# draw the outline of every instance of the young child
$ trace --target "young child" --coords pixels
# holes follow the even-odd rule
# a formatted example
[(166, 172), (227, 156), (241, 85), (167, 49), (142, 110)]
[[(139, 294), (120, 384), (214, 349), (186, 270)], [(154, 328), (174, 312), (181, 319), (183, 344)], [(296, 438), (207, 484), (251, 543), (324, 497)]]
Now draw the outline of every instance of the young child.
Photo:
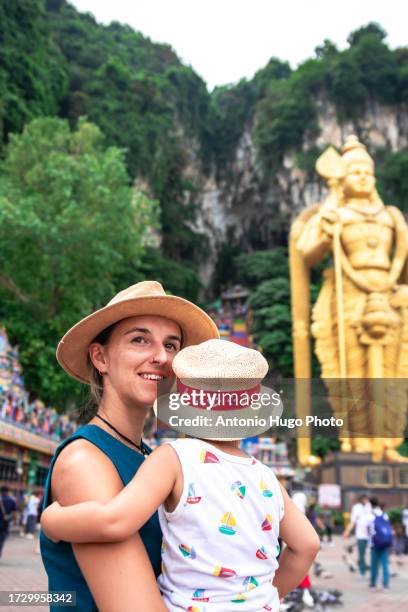
[[(214, 436), (213, 429), (199, 431), (205, 439), (191, 438), (178, 439), (162, 445), (148, 457), (130, 483), (110, 503), (87, 502), (65, 508), (54, 502), (43, 512), (41, 524), (49, 538), (77, 543), (119, 541), (126, 539), (141, 527), (157, 509), (163, 534), (162, 557), (162, 572), (157, 581), (165, 603), (169, 611), (212, 612), (228, 612), (238, 609), (244, 612), (278, 611), (280, 599), (299, 583), (306, 574), (319, 548), (319, 538), (309, 522), (293, 503), (270, 469), (241, 450), (239, 439), (254, 433), (241, 425), (240, 435), (230, 431), (231, 440), (225, 434), (226, 428), (221, 428), (221, 436)], [(267, 362), (259, 352), (221, 340), (210, 340), (201, 344), (183, 349), (172, 361), (181, 401), (179, 419), (200, 415), (214, 416), (239, 414), (242, 420), (272, 412), (272, 402), (259, 408), (261, 393), (272, 399), (260, 384), (268, 369)], [(217, 402), (205, 403), (216, 388), (224, 390), (217, 395)], [(279, 552), (278, 535), (286, 545), (278, 562), (276, 558)], [(159, 398), (158, 406), (169, 406), (169, 395)], [(244, 408), (241, 401), (245, 394), (251, 400)], [(233, 396), (235, 404), (231, 405), (226, 401)]]

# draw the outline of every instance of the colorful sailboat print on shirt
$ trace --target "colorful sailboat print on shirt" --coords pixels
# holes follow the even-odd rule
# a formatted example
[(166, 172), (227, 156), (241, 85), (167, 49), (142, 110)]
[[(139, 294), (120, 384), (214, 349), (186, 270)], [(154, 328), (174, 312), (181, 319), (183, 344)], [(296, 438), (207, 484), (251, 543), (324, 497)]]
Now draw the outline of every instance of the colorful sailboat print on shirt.
[(262, 546), (262, 547), (258, 549), (256, 553), (256, 557), (259, 559), (264, 560), (268, 559), (269, 555), (268, 551), (266, 550), (264, 546)]
[(179, 544), (179, 549), (183, 556), (187, 558), (194, 559), (196, 558), (196, 553), (194, 548), (183, 544)]
[(231, 486), (231, 490), (236, 494), (238, 498), (243, 499), (245, 498), (246, 490), (245, 484), (244, 486), (241, 481), (235, 481)]
[(206, 597), (205, 594), (205, 589), (196, 589), (193, 594), (192, 598), (194, 601), (209, 602), (209, 597)]
[(266, 514), (264, 521), (263, 521), (261, 526), (262, 528), (262, 530), (267, 531), (272, 530), (272, 517), (270, 514)]
[(195, 488), (194, 483), (190, 483), (188, 488), (188, 492), (186, 502), (186, 504), (191, 504), (191, 505), (199, 503), (201, 500), (201, 496), (196, 496), (195, 493)]
[(236, 571), (232, 569), (223, 567), (221, 566), (216, 566), (214, 570), (213, 575), (218, 577), (227, 578), (231, 577), (236, 575)]
[(202, 450), (200, 454), (200, 461), (203, 463), (218, 463), (220, 462), (218, 457), (213, 453), (209, 451)]
[(247, 596), (245, 594), (241, 593), (239, 593), (230, 601), (233, 603), (242, 603), (246, 601), (247, 600)]
[(272, 497), (273, 494), (269, 487), (265, 482), (263, 479), (261, 479), (260, 486), (262, 493), (264, 497)]
[(260, 585), (259, 584), (257, 580), (252, 576), (248, 576), (244, 579), (243, 583), (243, 587), (244, 585), (246, 591), (252, 590), (253, 589)]
[(219, 531), (224, 534), (229, 535), (234, 535), (236, 532), (235, 525), (236, 527), (236, 522), (231, 512), (228, 512), (223, 515), (221, 519), (221, 523), (219, 527)]

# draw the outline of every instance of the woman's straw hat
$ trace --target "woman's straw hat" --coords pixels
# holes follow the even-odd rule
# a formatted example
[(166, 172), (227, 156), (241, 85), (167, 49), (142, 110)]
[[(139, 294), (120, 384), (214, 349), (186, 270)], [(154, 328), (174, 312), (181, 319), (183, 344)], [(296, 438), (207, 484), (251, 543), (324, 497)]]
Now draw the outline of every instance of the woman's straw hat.
[[(263, 433), (271, 428), (270, 417), (277, 417), (281, 415), (283, 407), (279, 395), (271, 389), (260, 384), (268, 371), (268, 363), (260, 352), (223, 340), (211, 339), (198, 345), (190, 346), (181, 350), (174, 359), (172, 365), (176, 378), (176, 387), (169, 393), (161, 395), (159, 386), (159, 396), (154, 405), (155, 412), (159, 419), (170, 425), (172, 429), (199, 438), (217, 440), (226, 440), (241, 439)], [(217, 420), (226, 422), (225, 426)], [(231, 425), (231, 419), (237, 423)]]
[(84, 318), (70, 329), (60, 341), (57, 350), (57, 360), (65, 371), (73, 377), (84, 383), (89, 384), (88, 361), (88, 350), (91, 343), (102, 331), (113, 324), (130, 317), (139, 316), (162, 316), (175, 322), (180, 326), (183, 336), (183, 346), (200, 343), (207, 339), (219, 337), (219, 332), (214, 322), (204, 311), (194, 304), (182, 298), (166, 294), (161, 284), (154, 281), (143, 281), (131, 286), (120, 292), (104, 307)]

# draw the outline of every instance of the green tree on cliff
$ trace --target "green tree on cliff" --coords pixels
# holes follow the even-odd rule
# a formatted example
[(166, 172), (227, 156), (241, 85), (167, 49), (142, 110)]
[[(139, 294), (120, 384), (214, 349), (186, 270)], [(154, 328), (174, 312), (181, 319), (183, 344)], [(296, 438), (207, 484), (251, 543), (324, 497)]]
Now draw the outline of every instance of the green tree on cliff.
[(71, 131), (66, 121), (51, 118), (34, 120), (22, 133), (11, 137), (1, 169), (0, 182), (0, 319), (6, 326), (13, 342), (19, 342), (28, 388), (47, 402), (64, 402), (68, 391), (73, 397), (78, 385), (72, 385), (56, 364), (54, 356), (57, 341), (68, 327), (95, 308), (102, 306), (123, 284), (124, 277), (129, 285), (141, 278), (140, 267), (144, 244), (148, 243), (149, 231), (156, 223), (156, 204), (132, 190), (121, 150), (114, 148), (104, 148), (101, 131), (94, 125), (81, 120), (76, 131)]

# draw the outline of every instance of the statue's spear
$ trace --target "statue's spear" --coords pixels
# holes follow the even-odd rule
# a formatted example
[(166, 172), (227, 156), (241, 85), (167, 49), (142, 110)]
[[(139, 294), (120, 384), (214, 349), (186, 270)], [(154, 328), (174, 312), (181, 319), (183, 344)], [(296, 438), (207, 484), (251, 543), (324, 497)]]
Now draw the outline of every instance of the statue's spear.
[[(340, 402), (342, 409), (343, 424), (342, 429), (345, 435), (342, 435), (342, 450), (351, 450), (349, 435), (347, 407), (344, 406), (345, 394), (345, 380), (347, 375), (346, 360), (346, 343), (344, 321), (344, 307), (342, 273), (341, 257), (342, 257), (340, 240), (341, 226), (340, 222), (336, 222), (333, 228), (333, 253), (335, 276), (336, 300), (338, 331), (339, 366), (340, 372)], [(316, 163), (316, 170), (327, 182), (330, 192), (323, 206), (332, 206), (337, 208), (341, 205), (342, 199), (341, 182), (347, 172), (343, 160), (339, 154), (331, 145), (318, 159)]]
[[(346, 367), (346, 354), (344, 320), (344, 308), (341, 260), (341, 252), (340, 237), (341, 227), (338, 221), (333, 228), (333, 253), (335, 274), (336, 300), (338, 328), (339, 361), (340, 369), (340, 378), (345, 379), (347, 374)], [(326, 200), (325, 205), (334, 204), (337, 208), (341, 200), (340, 187), (340, 183), (345, 175), (345, 168), (341, 157), (331, 145), (318, 159), (316, 163), (316, 172), (326, 180), (330, 191), (328, 198)]]

